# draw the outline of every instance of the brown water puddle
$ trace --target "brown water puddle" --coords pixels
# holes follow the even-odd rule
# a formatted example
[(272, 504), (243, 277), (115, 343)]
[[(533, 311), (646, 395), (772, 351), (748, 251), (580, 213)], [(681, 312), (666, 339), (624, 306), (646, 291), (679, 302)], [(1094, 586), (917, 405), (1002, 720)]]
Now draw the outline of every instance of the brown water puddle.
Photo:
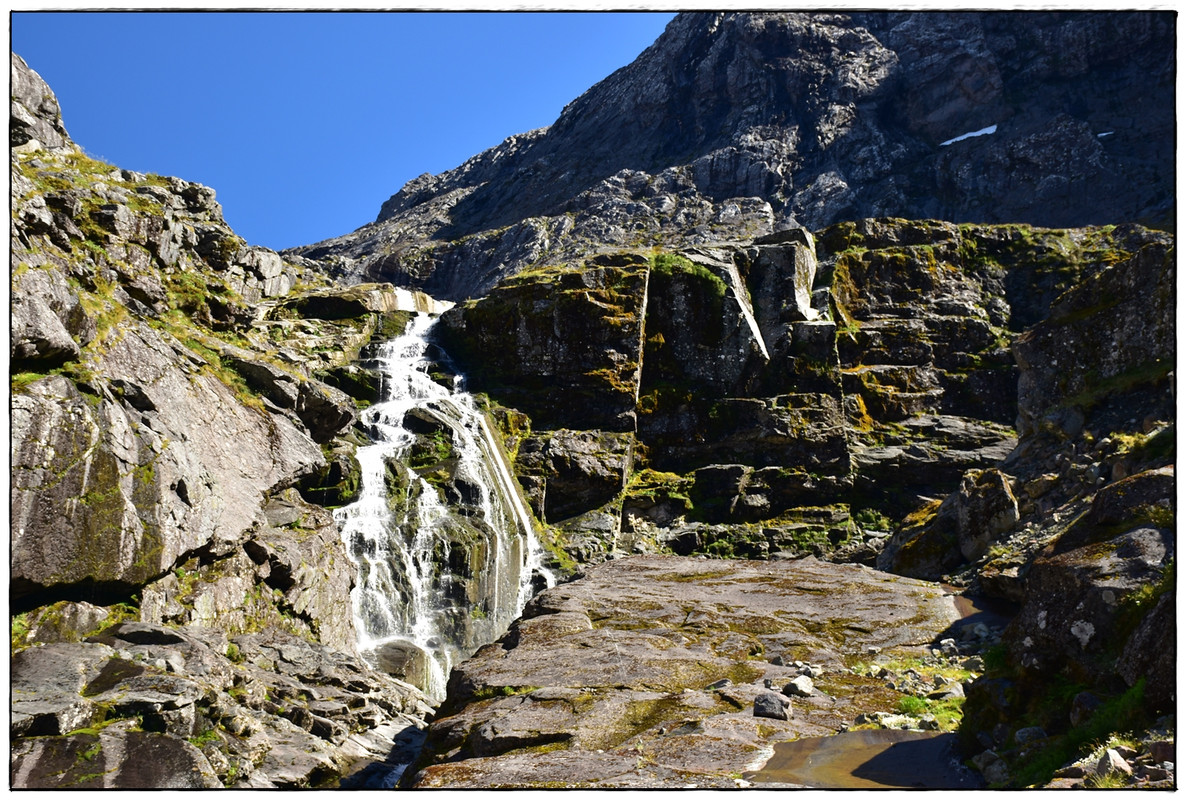
[(745, 778), (754, 783), (785, 783), (827, 789), (920, 788), (931, 789), (971, 789), (984, 787), (978, 775), (960, 765), (956, 752), (956, 734), (878, 729), (845, 732), (829, 736), (808, 738), (776, 744), (772, 758), (759, 770), (744, 774)]
[(1003, 628), (1016, 614), (1018, 610), (1016, 605), (1005, 600), (963, 595), (958, 588), (940, 584), (944, 589), (951, 593), (953, 602), (960, 617), (960, 626), (982, 623), (988, 626)]

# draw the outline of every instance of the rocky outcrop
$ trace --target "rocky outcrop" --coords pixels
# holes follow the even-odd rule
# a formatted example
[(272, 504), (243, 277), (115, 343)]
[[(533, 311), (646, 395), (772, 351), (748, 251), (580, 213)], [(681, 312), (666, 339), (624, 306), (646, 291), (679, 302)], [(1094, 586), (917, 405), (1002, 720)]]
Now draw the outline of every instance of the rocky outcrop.
[(355, 762), (380, 763), (403, 752), (405, 762), (420, 738), (426, 706), (417, 689), (373, 672), (357, 659), (282, 632), (229, 636), (211, 627), (178, 628), (124, 621), (80, 642), (49, 644), (24, 650), (14, 656), (12, 675), (13, 784), (28, 788), (286, 788), (316, 787), (335, 778)]
[[(1003, 636), (1009, 657), (969, 693), (965, 733), (969, 749), (989, 747), (999, 767), (997, 781), (1049, 781), (1050, 771), (1034, 765), (1072, 755), (1081, 737), (1148, 723), (1172, 707), (1172, 671), (1163, 654), (1174, 647), (1150, 646), (1151, 625), (1172, 625), (1172, 604), (1159, 603), (1172, 581), (1174, 512), (1173, 309), (1174, 257), (1168, 238), (1122, 226), (1108, 233), (1115, 250), (1094, 246), (1091, 261), (1079, 260), (1074, 282), (1050, 303), (1047, 315), (1012, 340), (1017, 365), (1017, 447), (995, 469), (965, 473), (958, 491), (921, 509), (899, 529), (879, 558), (880, 566), (917, 577), (948, 575), (1020, 604), (1020, 612)], [(1012, 733), (1027, 726), (1040, 726), (1050, 737), (1015, 748)], [(1055, 686), (1073, 686), (1097, 699), (1090, 707), (1078, 706)]]
[[(990, 784), (1024, 786), (1049, 780), (1051, 763), (1073, 770), (1088, 742), (1107, 742), (1090, 767), (1100, 776), (1137, 765), (1149, 781), (1172, 781), (1172, 757), (1160, 739), (1131, 754), (1107, 735), (1150, 726), (1173, 704), (1174, 547), (1174, 238), (1131, 222), (1165, 225), (1172, 207), (1172, 16), (1163, 13), (869, 14), (682, 14), (641, 58), (570, 104), (553, 127), (513, 138), (445, 175), (418, 177), (384, 205), (377, 222), (343, 238), (282, 254), (247, 245), (226, 226), (211, 188), (95, 162), (70, 142), (51, 91), (17, 56), (12, 57), (12, 418), (13, 786), (55, 788), (392, 786), (421, 736), (424, 696), (359, 661), (349, 603), (354, 572), (329, 509), (358, 495), (359, 405), (380, 399), (376, 344), (402, 330), (413, 312), (443, 313), (437, 352), (425, 374), (450, 384), (457, 365), (498, 428), (557, 570), (586, 577), (544, 593), (506, 636), (457, 668), (411, 785), (731, 786), (768, 755), (770, 742), (862, 726), (953, 728), (955, 722), (892, 712), (967, 699), (962, 741)], [(469, 645), (504, 625), (481, 605), (491, 584), (522, 599), (543, 575), (490, 574), (475, 515), (484, 499), (437, 416), (409, 412), (406, 464), (383, 464), (392, 509), (435, 511), (439, 495), (463, 509), (432, 549), (439, 595), (436, 628)], [(945, 589), (922, 578), (969, 587), (1020, 609), (1003, 635), (984, 624), (956, 627)], [(375, 652), (381, 670), (416, 679), (440, 640)], [(456, 306), (366, 280), (392, 281), (468, 301)], [(999, 640), (981, 662), (959, 654)], [(514, 514), (527, 542), (536, 532), (526, 514)]]
[[(412, 786), (461, 788), (526, 787), (734, 787), (737, 774), (765, 763), (773, 742), (834, 732), (864, 711), (892, 707), (900, 695), (863, 669), (847, 669), (852, 660), (873, 656), (921, 661), (932, 657), (929, 647), (957, 622), (953, 604), (935, 585), (886, 575), (863, 567), (829, 565), (810, 558), (785, 563), (705, 560), (650, 556), (612, 561), (590, 569), (582, 579), (540, 593), (507, 635), (453, 670), (448, 699), (434, 719)], [(758, 713), (770, 703), (774, 697), (782, 714)]]
[(11, 57), (10, 82), (10, 147), (15, 150), (28, 152), (40, 149), (56, 150), (73, 148), (73, 144), (62, 122), (60, 108), (55, 95), (41, 77), (14, 53)]
[[(25, 787), (193, 788), (225, 785), (300, 786), (332, 782), (356, 765), (387, 762), (395, 735), (427, 710), (422, 695), (372, 672), (358, 660), (349, 596), (355, 574), (332, 515), (316, 502), (342, 504), (357, 490), (355, 398), (319, 379), (354, 361), (365, 345), (420, 310), (441, 310), (424, 295), (377, 286), (333, 287), (306, 264), (245, 244), (226, 226), (212, 189), (177, 179), (131, 172), (94, 161), (68, 141), (50, 89), (14, 54), (11, 263), (12, 281), (11, 591), (14, 653), (13, 784)], [(300, 661), (289, 669), (261, 643), (261, 636)], [(298, 278), (313, 291), (293, 293)]]
[[(971, 489), (947, 500), (926, 527), (903, 533), (884, 553), (882, 566), (921, 577), (982, 559), (986, 547), (1006, 548), (1010, 538), (1026, 538), (1030, 555), (1065, 532), (1069, 520), (1082, 511), (1099, 489), (1142, 469), (1162, 466), (1172, 461), (1172, 361), (1174, 321), (1171, 301), (1174, 267), (1170, 241), (1162, 235), (1120, 227), (1108, 234), (1116, 249), (1105, 249), (1101, 240), (1075, 260), (1079, 279), (1050, 304), (1048, 316), (1013, 339), (1012, 350), (1018, 363), (1017, 396), (1018, 446), (1000, 466), (1001, 473), (994, 499), (980, 491), (982, 508), (969, 504)], [(1020, 599), (1020, 566), (1004, 562), (983, 564), (980, 579), (987, 590)], [(946, 568), (915, 560), (918, 553), (947, 552)], [(958, 557), (938, 542), (951, 540), (962, 529), (966, 550)], [(968, 523), (980, 529), (970, 544)], [(983, 478), (969, 475), (964, 480), (983, 484)]]
[[(1149, 691), (1149, 711), (1164, 709), (1172, 687), (1148, 644), (1153, 620), (1171, 617), (1172, 607), (1158, 602), (1172, 573), (1172, 367), (1171, 238), (1136, 226), (1065, 230), (882, 220), (841, 223), (810, 237), (799, 234), (649, 257), (614, 257), (648, 273), (644, 317), (611, 361), (630, 365), (617, 397), (638, 397), (630, 413), (614, 409), (611, 445), (602, 406), (586, 410), (580, 383), (612, 363), (603, 352), (583, 360), (564, 329), (534, 317), (535, 305), (506, 303), (501, 287), (444, 315), (443, 341), (493, 400), (518, 405), (505, 414), (522, 416), (516, 466), (543, 519), (552, 524), (569, 556), (585, 562), (645, 551), (786, 560), (810, 553), (837, 561), (855, 560), (914, 577), (952, 581), (1017, 604), (1021, 610), (1005, 638), (1016, 696), (991, 689), (992, 680), (974, 688), (967, 730), (984, 734), (1005, 774), (1047, 745), (1029, 744), (1019, 752), (1003, 747), (1016, 726), (1066, 727), (1065, 710), (1002, 697), (1049, 697), (1052, 674), (1106, 696)], [(541, 345), (548, 351), (573, 354), (527, 394), (502, 393)], [(598, 340), (623, 318), (617, 308), (585, 302), (573, 341)], [(810, 256), (816, 277), (807, 311), (790, 302), (800, 263)], [(513, 297), (557, 270), (519, 275), (505, 291)], [(508, 342), (501, 331), (518, 331), (514, 353), (483, 362), (480, 354)], [(556, 304), (580, 279), (553, 277)], [(629, 446), (634, 466), (619, 467)]]
[(1170, 224), (1173, 204), (1173, 16), (1162, 12), (1005, 14), (992, 12), (734, 13), (681, 13), (646, 52), (569, 104), (551, 127), (515, 136), (446, 173), (417, 177), (384, 204), (375, 222), (345, 236), (296, 249), (352, 279), (387, 280), (453, 299), (476, 296), (528, 265), (571, 260), (602, 249), (654, 244), (674, 248), (763, 235), (794, 225), (816, 230), (843, 220), (885, 216), (987, 223), (1024, 221), (1049, 228), (1126, 222)]
[[(527, 271), (442, 316), (440, 342), (457, 359), (472, 387), (527, 418), (512, 447), (518, 473), (542, 520), (559, 525), (581, 561), (627, 548), (668, 546), (686, 554), (733, 539), (741, 554), (841, 551), (869, 563), (885, 541), (868, 535), (966, 484), (951, 501), (926, 513), (892, 540), (880, 563), (896, 571), (935, 579), (981, 557), (1032, 508), (1015, 471), (996, 469), (1015, 448), (1019, 369), (1009, 345), (1016, 338), (1019, 353), (1070, 312), (1061, 310), (1073, 285), (1092, 286), (1139, 263), (1148, 265), (1124, 284), (1168, 285), (1153, 265), (1168, 239), (1138, 227), (1062, 230), (880, 219), (838, 224), (813, 236), (803, 231), (674, 253), (601, 255), (588, 264)], [(1162, 352), (1165, 328), (1142, 323), (1130, 352)], [(738, 530), (721, 536), (683, 523), (760, 524), (770, 535)], [(1042, 396), (1023, 366), (1022, 415)], [(919, 525), (931, 525), (935, 533), (918, 538)], [(1142, 346), (1140, 337), (1160, 337), (1157, 345)], [(809, 509), (833, 505), (823, 516)], [(1121, 373), (1122, 355), (1109, 370)]]

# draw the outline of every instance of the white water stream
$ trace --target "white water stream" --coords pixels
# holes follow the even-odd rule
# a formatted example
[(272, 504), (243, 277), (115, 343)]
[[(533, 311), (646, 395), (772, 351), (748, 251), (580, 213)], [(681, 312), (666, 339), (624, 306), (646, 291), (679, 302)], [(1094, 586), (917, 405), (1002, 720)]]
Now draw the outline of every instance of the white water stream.
[[(450, 666), (502, 635), (533, 594), (533, 575), (553, 586), (554, 578), (542, 565), (543, 551), (500, 447), (473, 398), (459, 386), (449, 389), (429, 378), (428, 333), (436, 318), (418, 313), (403, 334), (381, 348), (377, 358), (382, 374), (381, 401), (363, 411), (362, 420), (371, 433), (373, 443), (356, 451), (361, 468), (361, 493), (356, 502), (335, 512), (347, 550), (358, 571), (352, 598), (360, 651), (373, 658), (386, 651), (411, 652), (419, 665), (406, 677), (437, 702), (443, 698)], [(447, 435), (452, 480), (431, 483), (407, 465), (416, 436), (407, 426), (410, 414)]]

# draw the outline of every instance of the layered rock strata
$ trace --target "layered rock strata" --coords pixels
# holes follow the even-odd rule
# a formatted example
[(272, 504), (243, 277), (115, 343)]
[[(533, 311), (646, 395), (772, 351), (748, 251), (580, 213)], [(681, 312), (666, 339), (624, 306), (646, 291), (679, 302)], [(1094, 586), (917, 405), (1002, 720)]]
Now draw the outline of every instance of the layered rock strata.
[[(1122, 725), (1147, 725), (1173, 705), (1172, 646), (1151, 646), (1159, 626), (1171, 625), (1173, 566), (1173, 239), (1132, 225), (1068, 230), (881, 220), (834, 225), (811, 238), (802, 233), (667, 254), (600, 256), (587, 284), (582, 268), (531, 270), (444, 315), (444, 340), (473, 372), (474, 385), (518, 408), (504, 411), (522, 482), (568, 557), (589, 563), (642, 551), (790, 559), (805, 553), (877, 565), (886, 571), (955, 583), (1017, 605), (1021, 612), (1002, 640), (1007, 657), (971, 688), (965, 747), (992, 750), (993, 783), (1046, 781), (1041, 760), (1075, 756), (1079, 730), (1111, 731)], [(809, 313), (792, 304), (798, 262), (818, 255)], [(520, 362), (540, 371), (529, 394), (510, 391)], [(1051, 681), (1076, 687), (1096, 705), (1075, 712), (1070, 695), (1052, 694)], [(586, 314), (565, 328), (545, 323), (563, 303)], [(556, 371), (530, 355), (540, 351), (572, 354)], [(610, 262), (631, 273), (633, 294), (604, 272)], [(567, 340), (614, 342), (586, 357)], [(1049, 734), (1021, 746), (1014, 734), (1036, 726)], [(485, 363), (479, 356), (510, 341), (514, 348)], [(590, 404), (590, 385), (604, 393)]]
[[(1009, 342), (1033, 340), (1060, 313), (1054, 299), (1078, 282), (1127, 271), (1165, 251), (1166, 236), (1135, 227), (1063, 230), (866, 219), (823, 230), (817, 241), (801, 229), (758, 240), (668, 253), (603, 255), (582, 266), (540, 268), (509, 279), (482, 299), (463, 303), (442, 316), (441, 341), (468, 374), (470, 385), (521, 416), (507, 430), (521, 480), (540, 518), (565, 530), (571, 554), (583, 561), (661, 544), (682, 553), (713, 552), (759, 557), (847, 546), (848, 557), (870, 562), (891, 522), (970, 481), (964, 517), (986, 519), (983, 531), (966, 524), (964, 549), (941, 550), (948, 566), (925, 574), (932, 579), (984, 554), (990, 542), (1017, 523), (1016, 500), (999, 478), (965, 476), (968, 470), (992, 470), (1014, 451), (1019, 369)], [(1132, 352), (1160, 353), (1167, 340), (1162, 326), (1157, 347), (1134, 344)], [(1149, 281), (1167, 287), (1165, 272), (1150, 266)]]

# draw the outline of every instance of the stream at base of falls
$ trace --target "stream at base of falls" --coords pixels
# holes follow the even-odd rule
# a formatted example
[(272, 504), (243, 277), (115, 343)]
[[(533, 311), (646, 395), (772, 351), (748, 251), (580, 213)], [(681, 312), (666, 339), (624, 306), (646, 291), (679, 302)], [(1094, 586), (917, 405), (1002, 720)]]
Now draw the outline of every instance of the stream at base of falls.
[[(352, 600), (360, 652), (377, 668), (420, 687), (434, 703), (443, 699), (450, 667), (500, 637), (538, 589), (555, 582), (543, 565), (543, 551), (500, 445), (473, 397), (464, 391), (460, 377), (448, 388), (430, 377), (429, 370), (444, 359), (443, 353), (434, 353), (429, 336), (436, 318), (418, 313), (403, 335), (380, 347), (374, 359), (381, 375), (380, 400), (360, 415), (372, 443), (357, 450), (361, 474), (359, 499), (335, 512), (348, 553), (358, 570)], [(409, 458), (416, 447), (420, 458)]]

